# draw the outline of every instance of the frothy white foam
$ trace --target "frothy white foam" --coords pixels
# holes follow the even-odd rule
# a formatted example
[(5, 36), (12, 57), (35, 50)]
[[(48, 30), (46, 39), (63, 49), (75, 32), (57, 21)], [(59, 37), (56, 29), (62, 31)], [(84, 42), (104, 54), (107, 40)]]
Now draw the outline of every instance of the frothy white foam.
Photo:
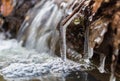
[(79, 64), (72, 61), (68, 60), (65, 62), (62, 61), (61, 58), (55, 57), (53, 57), (46, 53), (42, 53), (40, 54), (38, 53), (34, 50), (29, 50), (20, 46), (20, 44), (18, 44), (16, 40), (0, 40), (1, 41), (0, 48), (0, 74), (4, 76), (6, 78), (13, 78), (28, 77), (32, 77), (43, 76), (49, 74), (62, 73), (66, 73), (66, 74), (72, 71), (81, 70), (88, 70), (86, 69), (90, 67), (90, 65), (86, 64)]

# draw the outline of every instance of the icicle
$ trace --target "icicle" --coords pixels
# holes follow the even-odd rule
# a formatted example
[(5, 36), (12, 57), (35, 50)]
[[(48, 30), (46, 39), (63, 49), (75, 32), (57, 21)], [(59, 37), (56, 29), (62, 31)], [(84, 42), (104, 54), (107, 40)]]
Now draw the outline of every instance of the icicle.
[(105, 66), (105, 62), (106, 56), (104, 54), (100, 54), (100, 67), (99, 65), (98, 69), (100, 73), (105, 73), (105, 68), (104, 70)]
[(93, 56), (94, 51), (93, 47), (88, 46), (88, 58), (92, 58)]
[(85, 56), (84, 54), (84, 60), (86, 63), (90, 63), (89, 58), (90, 60), (93, 56), (94, 52), (94, 48), (90, 46), (89, 37), (89, 28), (88, 26), (85, 32), (85, 36), (84, 45), (84, 52)]
[(60, 33), (61, 31), (62, 41), (61, 39), (62, 43), (61, 52), (61, 57), (63, 61), (66, 61), (66, 28), (68, 27), (63, 27), (65, 26), (61, 27)]
[(119, 49), (115, 49), (113, 54), (112, 57), (111, 72), (110, 81), (116, 81), (115, 72), (117, 61), (119, 53)]
[(110, 77), (110, 81), (116, 81), (116, 78), (113, 73), (112, 73)]
[[(61, 25), (60, 29), (61, 35), (62, 40), (61, 38), (62, 45), (61, 48), (62, 48), (61, 51), (61, 57), (65, 62), (66, 58), (66, 29), (71, 22), (81, 11), (81, 9), (82, 11), (84, 7), (85, 8), (88, 4), (90, 1), (86, 1), (86, 3), (84, 0), (79, 2), (81, 3), (78, 5), (78, 6), (68, 18), (67, 17), (63, 26)], [(81, 6), (82, 4), (83, 6)], [(85, 35), (87, 36), (89, 35)], [(89, 37), (85, 37), (87, 38)], [(83, 5), (83, 4), (84, 4), (85, 5)], [(86, 42), (87, 42), (87, 41), (86, 40)], [(88, 48), (88, 45), (87, 46)]]
[(61, 57), (63, 61), (66, 61), (66, 47), (67, 49), (66, 42), (66, 30), (68, 26), (71, 22), (76, 16), (78, 13), (77, 13), (73, 16), (72, 17), (72, 18), (67, 21), (65, 25), (60, 27), (61, 37), (62, 38), (61, 41), (62, 44), (61, 49)]
[[(84, 51), (85, 57), (84, 55), (85, 61), (89, 62), (89, 59), (92, 58), (94, 50), (94, 48), (90, 46), (89, 41), (89, 27), (87, 27), (85, 33), (84, 47)], [(87, 0), (89, 1), (86, 1), (85, 6), (84, 5), (83, 10), (85, 10), (85, 9), (89, 4), (91, 0)], [(91, 22), (93, 18), (94, 14), (92, 14), (89, 18), (89, 22)]]
[[(89, 58), (90, 57), (89, 53), (90, 55), (89, 51), (91, 51), (92, 53), (92, 51), (89, 46), (89, 27), (87, 27), (85, 33), (84, 48), (84, 55), (85, 53), (84, 58), (86, 62), (89, 62)], [(87, 0), (89, 1), (85, 1), (83, 6), (81, 6), (81, 9), (80, 8), (79, 12), (80, 14), (82, 9), (83, 12), (85, 9), (89, 4), (91, 0)], [(85, 0), (83, 0), (83, 1), (84, 1)], [(82, 15), (83, 14), (81, 14), (81, 15)]]
[(84, 54), (85, 54), (84, 58), (87, 59), (88, 59), (88, 58), (89, 54), (88, 56), (89, 51), (88, 53), (89, 48), (88, 44), (89, 46), (88, 42), (89, 44), (89, 30), (88, 26), (85, 32), (85, 36), (84, 45)]
[[(66, 61), (66, 48), (67, 50), (66, 41), (66, 30), (68, 26), (74, 18), (75, 18), (76, 14), (71, 18), (63, 25), (62, 26), (62, 22), (60, 27), (61, 41), (61, 45), (62, 43), (61, 48), (61, 57), (63, 61)], [(65, 8), (63, 4), (60, 5), (63, 6), (64, 10), (63, 12), (65, 16)]]

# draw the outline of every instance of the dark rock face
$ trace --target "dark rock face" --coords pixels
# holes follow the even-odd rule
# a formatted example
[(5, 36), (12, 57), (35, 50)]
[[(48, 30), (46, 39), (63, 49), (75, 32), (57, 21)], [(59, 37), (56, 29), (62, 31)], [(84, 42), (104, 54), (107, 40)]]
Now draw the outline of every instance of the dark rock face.
[(76, 25), (72, 22), (69, 26), (67, 30), (67, 38), (68, 44), (67, 42), (68, 46), (69, 47), (73, 49), (82, 54), (83, 53), (84, 43), (84, 28), (79, 24), (80, 25)]

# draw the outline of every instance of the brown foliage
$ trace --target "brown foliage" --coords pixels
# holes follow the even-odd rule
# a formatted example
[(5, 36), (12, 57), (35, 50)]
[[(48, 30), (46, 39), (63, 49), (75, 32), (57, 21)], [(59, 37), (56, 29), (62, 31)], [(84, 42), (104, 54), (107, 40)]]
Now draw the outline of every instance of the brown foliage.
[(92, 12), (94, 13), (98, 12), (97, 11), (100, 7), (103, 1), (104, 0), (95, 0), (95, 4), (94, 2)]
[(113, 36), (114, 38), (114, 43), (113, 44), (116, 49), (118, 49), (120, 44), (120, 11), (119, 11), (115, 13), (113, 17), (112, 28), (114, 32)]
[(3, 16), (7, 16), (12, 12), (13, 8), (12, 1), (14, 0), (1, 0), (1, 4), (2, 3), (0, 7), (0, 11)]

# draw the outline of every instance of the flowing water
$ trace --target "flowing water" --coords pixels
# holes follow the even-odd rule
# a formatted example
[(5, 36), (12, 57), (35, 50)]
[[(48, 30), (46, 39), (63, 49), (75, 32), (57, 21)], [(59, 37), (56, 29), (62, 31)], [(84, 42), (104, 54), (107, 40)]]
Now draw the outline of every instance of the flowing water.
[[(56, 57), (54, 53), (56, 44), (59, 45), (58, 41), (57, 41), (59, 38), (59, 34), (57, 28), (58, 25), (63, 17), (64, 13), (64, 9), (62, 8), (65, 8), (67, 4), (64, 2), (63, 2), (59, 5), (58, 6), (55, 2), (54, 4), (54, 0), (50, 0), (46, 1), (40, 1), (35, 7), (28, 11), (25, 20), (22, 25), (19, 31), (18, 36), (18, 38), (19, 44), (16, 39), (7, 40), (4, 40), (4, 35), (1, 35), (0, 46), (0, 73), (4, 78), (6, 80), (21, 80), (19, 81), (30, 80), (34, 77), (38, 77), (39, 80), (43, 79), (43, 81), (46, 81), (47, 78), (54, 76), (54, 78), (56, 81), (55, 76), (58, 77), (62, 76), (59, 81), (64, 80), (65, 80), (64, 77), (70, 73), (70, 72), (80, 70), (78, 71), (83, 71), (88, 69), (86, 68), (91, 68), (91, 66), (86, 64), (79, 64), (66, 59), (66, 55), (64, 55), (64, 57), (66, 61), (65, 62), (60, 58)], [(48, 77), (44, 79), (45, 76), (47, 76)], [(25, 48), (23, 47), (22, 46), (22, 45), (26, 47)], [(53, 56), (54, 54), (54, 58)]]
[(91, 65), (84, 62), (77, 63), (70, 60), (66, 59), (66, 38), (65, 33), (66, 35), (66, 29), (68, 25), (73, 19), (74, 17), (72, 18), (62, 27), (61, 32), (62, 32), (63, 44), (61, 58), (56, 56), (55, 54), (56, 48), (56, 46), (59, 46), (59, 42), (60, 36), (58, 31), (57, 28), (59, 25), (63, 16), (67, 10), (65, 12), (65, 10), (69, 4), (68, 5), (65, 1), (60, 4), (55, 3), (54, 0), (43, 0), (34, 7), (35, 8), (30, 9), (26, 15), (25, 21), (23, 23), (19, 31), (17, 40), (15, 39), (5, 39), (4, 34), (0, 34), (0, 72), (1, 78), (0, 76), (0, 81), (6, 81), (4, 80), (11, 81), (103, 81), (103, 80), (96, 78), (91, 74), (93, 73), (85, 72), (86, 71), (90, 71), (95, 68)]
[[(50, 49), (49, 45), (54, 46), (50, 44), (56, 44), (54, 43), (56, 42), (52, 43), (52, 40), (58, 39), (54, 37), (58, 37), (55, 35), (58, 35), (56, 28), (61, 19), (62, 14), (60, 10), (58, 10), (58, 6), (57, 5), (53, 3), (54, 2), (49, 0), (47, 1), (43, 1), (43, 4), (41, 1), (41, 4), (36, 5), (33, 9), (29, 11), (26, 17), (29, 18), (29, 21), (26, 19), (23, 24), (19, 32), (18, 37), (19, 41), (23, 41), (26, 48), (30, 49), (33, 48), (31, 49), (36, 49), (38, 51), (42, 53), (43, 52), (49, 52), (50, 50)], [(46, 42), (50, 42), (49, 44)], [(35, 11), (36, 13), (33, 12)], [(34, 17), (31, 17), (32, 16)], [(39, 33), (36, 33), (37, 32)]]
[[(77, 70), (81, 71), (88, 70), (86, 69), (91, 67), (92, 66), (85, 64), (79, 64), (69, 60), (65, 60), (67, 61), (65, 62), (60, 59), (62, 58), (54, 57), (45, 52), (41, 53), (36, 52), (33, 48), (33, 50), (31, 50), (21, 47), (21, 44), (16, 41), (15, 39), (7, 40), (2, 40), (1, 38), (0, 43), (0, 73), (4, 78), (5, 79), (9, 81), (9, 80), (13, 80), (17, 81), (19, 80), (21, 81), (35, 79), (33, 78), (41, 80), (41, 78), (43, 78), (43, 81), (45, 81), (47, 80), (44, 80), (44, 77), (49, 76), (46, 78), (52, 78), (53, 76), (54, 80), (56, 76), (57, 77), (66, 76), (71, 73), (69, 72), (77, 71)], [(52, 81), (51, 79), (50, 81)]]

